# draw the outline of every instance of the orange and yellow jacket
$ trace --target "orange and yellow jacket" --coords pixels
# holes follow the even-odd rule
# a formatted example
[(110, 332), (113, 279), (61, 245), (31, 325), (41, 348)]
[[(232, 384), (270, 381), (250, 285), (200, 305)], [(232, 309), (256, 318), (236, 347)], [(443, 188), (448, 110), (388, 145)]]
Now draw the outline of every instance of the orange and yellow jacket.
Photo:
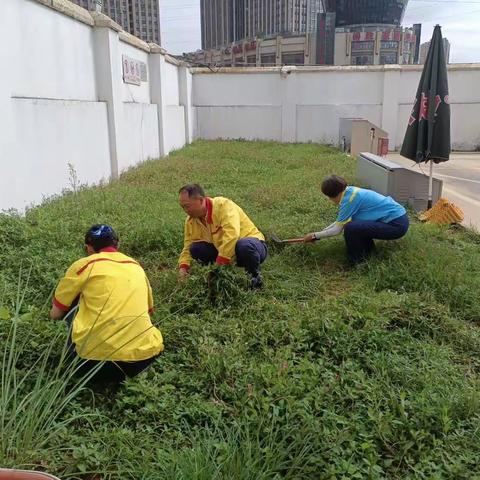
[(207, 214), (203, 224), (202, 219), (187, 217), (185, 222), (184, 237), (184, 246), (178, 262), (180, 268), (189, 268), (191, 262), (190, 247), (192, 243), (201, 241), (211, 243), (215, 246), (218, 251), (218, 256), (215, 263), (225, 265), (230, 263), (235, 254), (235, 247), (238, 240), (247, 237), (253, 237), (263, 241), (265, 240), (264, 236), (257, 228), (241, 208), (231, 200), (223, 197), (218, 197), (212, 198), (206, 197)]

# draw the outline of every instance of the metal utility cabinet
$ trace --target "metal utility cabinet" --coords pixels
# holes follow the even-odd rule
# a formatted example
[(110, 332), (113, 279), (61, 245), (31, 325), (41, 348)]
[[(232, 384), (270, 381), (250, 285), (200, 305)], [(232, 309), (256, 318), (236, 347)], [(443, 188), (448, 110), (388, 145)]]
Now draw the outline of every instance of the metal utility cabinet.
[[(362, 185), (386, 196), (390, 196), (398, 202), (403, 205), (409, 206), (416, 211), (427, 210), (429, 177), (419, 172), (415, 172), (387, 159), (371, 153), (360, 153), (357, 159), (357, 181)], [(443, 184), (441, 180), (433, 178), (433, 194), (432, 199), (434, 204), (441, 197)]]

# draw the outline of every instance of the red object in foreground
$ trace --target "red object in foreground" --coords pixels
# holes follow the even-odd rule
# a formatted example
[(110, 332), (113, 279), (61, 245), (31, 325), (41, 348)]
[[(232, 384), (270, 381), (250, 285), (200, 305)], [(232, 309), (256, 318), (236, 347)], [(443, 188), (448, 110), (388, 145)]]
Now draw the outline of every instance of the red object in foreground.
[(389, 140), (389, 139), (385, 137), (382, 137), (378, 138), (378, 155), (382, 156), (383, 157), (387, 155), (388, 154)]
[(61, 480), (49, 474), (39, 472), (31, 471), (4, 469), (0, 469), (0, 480)]

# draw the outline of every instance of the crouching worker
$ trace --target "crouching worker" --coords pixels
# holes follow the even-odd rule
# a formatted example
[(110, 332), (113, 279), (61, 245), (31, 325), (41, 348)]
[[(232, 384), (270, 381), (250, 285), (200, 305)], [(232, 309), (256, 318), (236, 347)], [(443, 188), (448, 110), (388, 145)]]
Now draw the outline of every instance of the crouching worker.
[(328, 197), (331, 201), (340, 206), (336, 221), (322, 231), (308, 234), (304, 238), (304, 242), (311, 242), (343, 233), (346, 244), (348, 259), (351, 264), (356, 264), (370, 255), (375, 249), (374, 239), (387, 240), (399, 239), (407, 233), (409, 226), (409, 220), (405, 208), (391, 198), (370, 190), (347, 185), (345, 179), (336, 175), (331, 175), (324, 179), (321, 186), (322, 193)]
[(251, 288), (261, 288), (263, 283), (260, 271), (260, 266), (265, 260), (267, 256), (267, 248), (264, 236), (257, 228), (241, 208), (232, 201), (223, 197), (207, 198), (202, 187), (196, 184), (190, 184), (181, 188), (179, 192), (179, 203), (188, 216), (185, 222), (184, 237), (184, 247), (179, 259), (179, 274), (181, 278), (188, 275), (192, 258), (204, 265), (208, 264), (229, 265), (235, 258), (237, 266), (243, 267), (251, 277)]
[(133, 377), (148, 367), (164, 349), (161, 332), (152, 325), (149, 314), (153, 309), (152, 291), (147, 277), (142, 267), (133, 259), (118, 251), (118, 236), (109, 225), (94, 225), (86, 232), (85, 245), (87, 256), (78, 260), (71, 265), (57, 286), (50, 314), (52, 319), (65, 318), (71, 329), (70, 353), (84, 360), (81, 373), (96, 370), (93, 380), (96, 383), (120, 383), (127, 377)]

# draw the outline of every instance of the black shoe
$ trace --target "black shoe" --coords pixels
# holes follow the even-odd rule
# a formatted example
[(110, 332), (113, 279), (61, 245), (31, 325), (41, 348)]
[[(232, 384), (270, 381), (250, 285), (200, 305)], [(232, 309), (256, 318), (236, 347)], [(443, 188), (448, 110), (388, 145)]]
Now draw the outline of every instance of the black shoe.
[(250, 284), (251, 289), (259, 289), (263, 287), (263, 280), (260, 274), (260, 273), (252, 277)]

